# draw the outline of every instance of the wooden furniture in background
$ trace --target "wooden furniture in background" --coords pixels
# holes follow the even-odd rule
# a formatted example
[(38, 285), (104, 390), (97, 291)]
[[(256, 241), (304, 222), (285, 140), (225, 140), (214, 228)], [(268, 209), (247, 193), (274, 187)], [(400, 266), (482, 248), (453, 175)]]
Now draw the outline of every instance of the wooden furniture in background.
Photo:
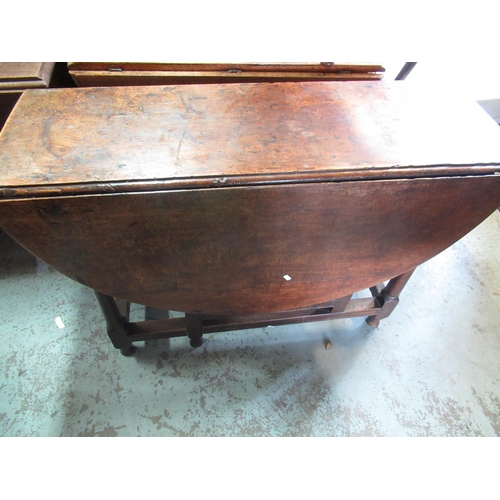
[(54, 62), (11, 62), (7, 63), (0, 63), (0, 91), (13, 90), (20, 90), (38, 88), (48, 88), (54, 71), (55, 66)]
[(270, 82), (315, 81), (380, 80), (385, 69), (379, 64), (367, 63), (208, 63), (201, 64), (191, 63), (151, 63), (117, 62), (69, 62), (67, 68), (77, 86), (159, 85), (180, 84)]
[[(0, 136), (0, 226), (32, 253), (71, 278), (95, 290), (108, 322), (108, 331), (115, 346), (128, 354), (136, 340), (189, 334), (192, 345), (200, 345), (202, 333), (253, 325), (365, 315), (372, 325), (390, 312), (413, 269), (457, 241), (492, 213), (500, 205), (500, 130), (478, 105), (400, 82), (299, 82), (141, 87), (124, 87), (29, 90), (24, 93)], [(186, 318), (141, 324), (129, 323), (113, 298), (186, 313)], [(374, 298), (353, 303), (352, 293), (370, 288)]]
[(0, 64), (0, 131), (24, 89), (48, 88), (52, 79), (56, 62), (24, 62), (20, 63), (16, 62), (4, 62)]

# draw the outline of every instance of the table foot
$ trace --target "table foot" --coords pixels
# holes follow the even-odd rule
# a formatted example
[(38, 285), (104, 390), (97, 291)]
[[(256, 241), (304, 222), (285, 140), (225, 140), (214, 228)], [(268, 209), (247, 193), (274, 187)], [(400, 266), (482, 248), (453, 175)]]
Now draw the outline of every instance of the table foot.
[(376, 316), (370, 316), (366, 318), (366, 323), (370, 326), (375, 328), (379, 326), (380, 322), (380, 319)]
[(190, 346), (194, 348), (201, 347), (203, 343), (203, 339), (201, 338), (197, 339), (194, 339), (190, 340)]
[(126, 348), (120, 349), (121, 354), (126, 357), (129, 357), (134, 355), (137, 351), (137, 350), (136, 346), (132, 345)]
[(203, 319), (202, 315), (186, 313), (186, 326), (187, 334), (190, 340), (190, 345), (193, 347), (200, 347), (202, 344), (203, 329), (203, 325), (202, 321)]

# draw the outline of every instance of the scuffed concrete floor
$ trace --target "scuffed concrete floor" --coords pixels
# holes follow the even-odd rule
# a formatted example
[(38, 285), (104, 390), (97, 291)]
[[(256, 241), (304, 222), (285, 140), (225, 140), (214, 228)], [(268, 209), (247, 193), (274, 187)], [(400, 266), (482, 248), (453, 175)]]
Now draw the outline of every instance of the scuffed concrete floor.
[[(137, 356), (127, 359), (112, 347), (105, 330), (105, 324), (91, 290), (59, 274), (22, 249), (6, 235), (0, 232), (0, 430), (1, 436), (495, 436), (500, 434), (500, 215), (498, 211), (466, 237), (418, 269), (403, 292), (399, 306), (375, 331), (361, 319), (325, 322), (207, 335), (202, 349), (192, 349), (184, 337), (141, 344)], [(137, 320), (144, 310), (138, 306), (133, 309)], [(325, 349), (325, 339), (332, 341), (333, 349)]]

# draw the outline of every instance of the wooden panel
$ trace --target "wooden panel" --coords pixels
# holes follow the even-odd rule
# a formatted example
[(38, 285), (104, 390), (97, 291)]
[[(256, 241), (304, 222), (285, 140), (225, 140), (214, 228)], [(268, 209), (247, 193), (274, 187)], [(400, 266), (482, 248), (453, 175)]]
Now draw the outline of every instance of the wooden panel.
[(68, 63), (68, 70), (74, 81), (80, 86), (149, 85), (211, 83), (272, 82), (279, 81), (363, 80), (379, 80), (385, 70), (380, 64), (358, 63), (206, 63), (202, 64), (188, 63), (178, 63), (90, 62), (78, 63)]
[(45, 192), (43, 187), (83, 184), (76, 191), (98, 184), (101, 191), (137, 190), (165, 180), (161, 187), (206, 187), (257, 183), (329, 180), (346, 178), (411, 177), (426, 175), (458, 175), (495, 172), (500, 164), (500, 130), (475, 102), (460, 101), (401, 82), (382, 83), (341, 82), (317, 83), (244, 84), (201, 86), (137, 87), (33, 90), (24, 92), (0, 137), (0, 186), (3, 196), (15, 195), (9, 188), (28, 187), (30, 196)]
[(0, 91), (22, 90), (32, 88), (48, 88), (55, 67), (55, 63), (39, 62), (10, 62), (8, 63), (0, 63)]
[(39, 62), (4, 62), (0, 64), (0, 82), (18, 80), (39, 80), (43, 63)]
[(20, 63), (5, 63), (0, 63), (0, 131), (24, 89), (31, 88), (48, 88), (54, 72), (55, 63), (26, 62)]
[(285, 82), (316, 81), (357, 81), (380, 80), (381, 75), (373, 73), (349, 73), (289, 72), (240, 72), (236, 73), (226, 72), (166, 72), (151, 72), (133, 71), (121, 72), (73, 71), (71, 75), (77, 86), (84, 87), (118, 86), (171, 85), (204, 84), (231, 83)]
[(310, 72), (319, 70), (330, 73), (347, 72), (357, 73), (384, 72), (383, 66), (377, 63), (353, 63), (349, 62), (341, 63), (323, 62), (325, 63), (274, 63), (182, 63), (140, 62), (68, 62), (68, 69), (71, 71), (75, 70), (102, 71), (206, 71), (248, 71), (257, 72), (261, 71), (268, 72)]
[(379, 283), (413, 268), (449, 246), (491, 214), (500, 205), (500, 175), (487, 176), (381, 181), (369, 181), (210, 189), (133, 194), (64, 197), (0, 202), (0, 225), (23, 246), (49, 264), (73, 279), (109, 295), (159, 308), (206, 314), (243, 314), (278, 311), (310, 306), (338, 298)]

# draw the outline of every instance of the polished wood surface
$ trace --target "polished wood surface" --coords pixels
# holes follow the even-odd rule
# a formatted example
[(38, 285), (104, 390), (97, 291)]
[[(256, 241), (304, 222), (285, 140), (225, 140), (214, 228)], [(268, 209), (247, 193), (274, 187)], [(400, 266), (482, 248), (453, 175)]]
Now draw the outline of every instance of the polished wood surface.
[(28, 199), (0, 203), (0, 225), (31, 252), (71, 278), (109, 295), (160, 308), (207, 314), (243, 314), (294, 309), (324, 302), (367, 288), (413, 268), (451, 245), (492, 213), (500, 203), (500, 175), (487, 176), (380, 181), (365, 181), (171, 191), (163, 192)]
[(5, 196), (112, 192), (277, 183), (392, 178), (493, 173), (499, 169), (500, 151), (497, 126), (476, 103), (456, 99), (399, 81), (390, 83), (376, 82), (243, 84), (199, 86), (138, 87), (32, 90), (24, 93), (0, 138), (0, 192)]
[(307, 307), (342, 297), (410, 271), (459, 239), (493, 212), (500, 203), (500, 130), (478, 105), (432, 94), (402, 82), (370, 84), (346, 81), (342, 83), (255, 84), (172, 87), (77, 89), (26, 91), (19, 101), (0, 136), (0, 225), (30, 251), (66, 275), (105, 294), (154, 307), (184, 311), (189, 314), (232, 315), (266, 313)]
[(91, 62), (70, 62), (68, 66), (68, 72), (78, 86), (101, 86), (186, 84), (237, 83), (291, 81), (380, 80), (385, 70), (381, 65), (365, 63), (220, 63), (177, 63)]

